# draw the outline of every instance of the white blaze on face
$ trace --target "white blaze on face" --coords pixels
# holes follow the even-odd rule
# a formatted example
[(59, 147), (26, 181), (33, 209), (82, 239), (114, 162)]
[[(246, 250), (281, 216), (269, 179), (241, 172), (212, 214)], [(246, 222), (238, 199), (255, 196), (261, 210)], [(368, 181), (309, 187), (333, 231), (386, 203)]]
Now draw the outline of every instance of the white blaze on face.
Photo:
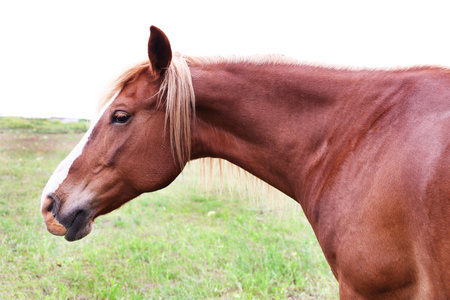
[(56, 191), (60, 185), (66, 178), (71, 167), (76, 158), (77, 158), (81, 155), (86, 144), (91, 134), (97, 123), (100, 119), (106, 110), (112, 103), (116, 98), (120, 91), (114, 95), (102, 109), (95, 120), (92, 123), (90, 127), (86, 133), (80, 141), (76, 146), (69, 154), (59, 165), (50, 178), (43, 191), (41, 198), (41, 209), (48, 194)]

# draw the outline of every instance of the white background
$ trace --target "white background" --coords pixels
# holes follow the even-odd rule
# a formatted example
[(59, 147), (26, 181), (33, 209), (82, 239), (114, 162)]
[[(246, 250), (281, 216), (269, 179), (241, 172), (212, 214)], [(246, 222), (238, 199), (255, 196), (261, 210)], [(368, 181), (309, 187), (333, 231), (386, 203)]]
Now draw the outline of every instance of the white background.
[(173, 1), (167, 0), (149, 1), (96, 1), (92, 0), (70, 1), (59, 0), (29, 1), (1, 1), (0, 8), (0, 116), (53, 117), (92, 118), (98, 97), (109, 83), (127, 67), (146, 58), (150, 24), (158, 26), (169, 36), (173, 50), (186, 54), (201, 55), (259, 54), (278, 53), (297, 58), (307, 63), (364, 67), (392, 67), (430, 64), (450, 66), (450, 10), (446, 1), (398, 1), (392, 0), (362, 1), (282, 1), (234, 1)]

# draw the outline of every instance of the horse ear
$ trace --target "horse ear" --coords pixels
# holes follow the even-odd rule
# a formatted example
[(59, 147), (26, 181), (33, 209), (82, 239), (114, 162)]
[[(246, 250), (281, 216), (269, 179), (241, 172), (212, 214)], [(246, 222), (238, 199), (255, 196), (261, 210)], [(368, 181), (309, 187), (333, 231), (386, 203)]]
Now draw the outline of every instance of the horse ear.
[(148, 45), (148, 54), (150, 63), (150, 67), (153, 74), (157, 77), (163, 76), (166, 71), (170, 65), (172, 58), (172, 52), (169, 40), (162, 30), (154, 26), (150, 26), (150, 35)]

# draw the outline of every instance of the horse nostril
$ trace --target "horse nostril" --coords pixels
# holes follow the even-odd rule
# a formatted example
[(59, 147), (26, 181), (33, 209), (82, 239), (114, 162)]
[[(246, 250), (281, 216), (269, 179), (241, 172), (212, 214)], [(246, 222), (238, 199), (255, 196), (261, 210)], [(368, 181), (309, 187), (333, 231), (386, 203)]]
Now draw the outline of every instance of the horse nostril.
[(60, 235), (60, 236), (64, 235), (68, 230), (57, 220), (56, 216), (60, 207), (60, 203), (58, 197), (53, 193), (51, 193), (43, 197), (42, 202), (42, 209), (41, 211), (48, 231), (56, 235)]
[(46, 209), (47, 212), (51, 212), (53, 209), (54, 204), (54, 200), (52, 200), (50, 204)]
[(54, 193), (51, 193), (47, 195), (47, 197), (50, 201), (50, 204), (47, 206), (46, 211), (49, 212), (53, 212), (55, 209), (55, 214), (58, 207), (59, 202), (58, 204), (59, 199), (57, 197)]

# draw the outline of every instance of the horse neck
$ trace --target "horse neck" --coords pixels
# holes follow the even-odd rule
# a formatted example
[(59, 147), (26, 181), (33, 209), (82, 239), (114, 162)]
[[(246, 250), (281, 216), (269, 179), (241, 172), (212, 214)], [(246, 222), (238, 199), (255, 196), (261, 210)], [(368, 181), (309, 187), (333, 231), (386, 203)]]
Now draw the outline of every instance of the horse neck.
[[(312, 191), (318, 189), (325, 174), (339, 155), (339, 148), (347, 145), (359, 132), (357, 119), (370, 119), (376, 111), (382, 109), (374, 102), (373, 109), (361, 102), (362, 97), (358, 95), (361, 85), (369, 85), (378, 84), (370, 81), (362, 83), (364, 77), (359, 72), (293, 65), (260, 65), (259, 64), (222, 64), (191, 68), (196, 101), (197, 118), (193, 148), (193, 158), (216, 157), (225, 159), (237, 165), (270, 184), (301, 203)], [(344, 116), (352, 109), (358, 111), (358, 116)], [(366, 93), (365, 97), (377, 98), (377, 92)]]

